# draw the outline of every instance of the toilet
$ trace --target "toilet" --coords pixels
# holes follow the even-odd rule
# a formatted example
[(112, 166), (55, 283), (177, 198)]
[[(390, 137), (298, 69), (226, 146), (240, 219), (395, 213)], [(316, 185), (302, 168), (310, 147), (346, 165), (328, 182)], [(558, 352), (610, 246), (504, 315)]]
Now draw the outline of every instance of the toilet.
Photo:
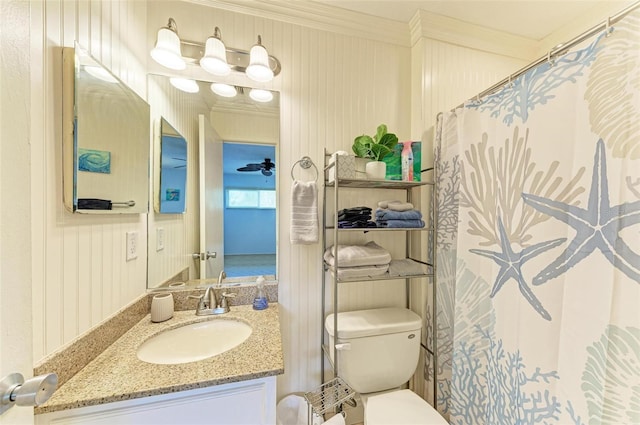
[(325, 327), (329, 335), (329, 350), (332, 361), (334, 356), (333, 346), (335, 342), (338, 353), (338, 361), (339, 375), (352, 389), (360, 394), (364, 407), (364, 425), (448, 425), (447, 421), (428, 403), (409, 389), (400, 389), (411, 377), (417, 368), (419, 359), (422, 320), (416, 313), (404, 308), (382, 308), (338, 313), (338, 331), (336, 339), (333, 314), (328, 315), (325, 321)]

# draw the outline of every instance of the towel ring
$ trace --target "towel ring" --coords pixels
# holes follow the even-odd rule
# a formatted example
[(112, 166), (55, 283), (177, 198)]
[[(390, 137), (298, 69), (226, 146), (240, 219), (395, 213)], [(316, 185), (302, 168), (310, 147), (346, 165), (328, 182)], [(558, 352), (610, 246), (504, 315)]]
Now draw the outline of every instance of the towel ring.
[(291, 170), (291, 176), (293, 180), (296, 180), (294, 176), (294, 170), (295, 166), (299, 164), (301, 168), (305, 169), (309, 169), (313, 166), (316, 175), (315, 179), (316, 183), (319, 176), (319, 172), (318, 169), (309, 156), (304, 156), (293, 164)]

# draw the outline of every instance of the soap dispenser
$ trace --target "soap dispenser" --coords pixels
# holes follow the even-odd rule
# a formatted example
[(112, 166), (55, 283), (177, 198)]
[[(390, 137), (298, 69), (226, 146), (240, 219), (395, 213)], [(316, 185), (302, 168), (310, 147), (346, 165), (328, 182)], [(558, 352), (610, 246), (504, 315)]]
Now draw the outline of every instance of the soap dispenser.
[(264, 286), (265, 284), (265, 279), (262, 275), (257, 278), (256, 283), (256, 294), (253, 303), (253, 309), (258, 310), (263, 310), (268, 307), (268, 303)]

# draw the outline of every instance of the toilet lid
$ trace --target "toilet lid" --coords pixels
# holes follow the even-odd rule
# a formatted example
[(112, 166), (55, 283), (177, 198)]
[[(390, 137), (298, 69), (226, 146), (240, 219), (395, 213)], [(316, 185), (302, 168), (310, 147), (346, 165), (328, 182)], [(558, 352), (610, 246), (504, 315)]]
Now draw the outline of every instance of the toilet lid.
[(416, 394), (410, 390), (399, 390), (378, 395), (370, 396), (367, 401), (365, 412), (365, 421), (366, 425), (448, 425), (448, 422), (430, 405)]

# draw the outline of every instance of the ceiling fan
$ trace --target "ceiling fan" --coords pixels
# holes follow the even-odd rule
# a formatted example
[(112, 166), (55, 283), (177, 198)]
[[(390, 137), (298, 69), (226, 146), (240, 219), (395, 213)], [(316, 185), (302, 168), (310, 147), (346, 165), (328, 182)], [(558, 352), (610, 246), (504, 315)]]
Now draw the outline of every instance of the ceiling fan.
[(266, 176), (270, 176), (273, 174), (272, 171), (275, 167), (275, 163), (272, 162), (270, 158), (265, 158), (263, 163), (249, 163), (243, 167), (237, 168), (237, 171), (244, 172), (250, 172), (261, 171), (262, 174)]

